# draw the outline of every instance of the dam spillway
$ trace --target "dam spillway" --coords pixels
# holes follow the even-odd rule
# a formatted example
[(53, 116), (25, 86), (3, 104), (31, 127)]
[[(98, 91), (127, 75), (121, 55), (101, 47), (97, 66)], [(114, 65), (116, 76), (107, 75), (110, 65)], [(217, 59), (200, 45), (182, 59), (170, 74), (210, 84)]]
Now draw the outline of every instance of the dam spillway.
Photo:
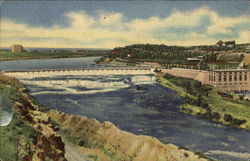
[(85, 68), (83, 69), (56, 69), (36, 70), (32, 70), (12, 71), (4, 71), (3, 73), (6, 75), (17, 78), (22, 78), (41, 77), (61, 76), (66, 75), (140, 75), (155, 74), (154, 71), (154, 69), (148, 68), (100, 68), (94, 69), (96, 68), (91, 69), (89, 68)]

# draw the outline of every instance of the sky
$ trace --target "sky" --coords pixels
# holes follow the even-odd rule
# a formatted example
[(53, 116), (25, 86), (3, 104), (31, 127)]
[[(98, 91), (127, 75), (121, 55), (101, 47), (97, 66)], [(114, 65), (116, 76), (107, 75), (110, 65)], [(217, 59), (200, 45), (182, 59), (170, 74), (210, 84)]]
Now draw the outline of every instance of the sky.
[(246, 0), (198, 1), (145, 1), (141, 0), (119, 1), (58, 1), (1, 1), (0, 12), (0, 47), (9, 47), (13, 44), (21, 44), (25, 47), (71, 48), (105, 48), (109, 49), (134, 44), (144, 44), (148, 43), (153, 44), (178, 45), (184, 46), (199, 45), (207, 45), (214, 44), (219, 40), (236, 40), (236, 43), (250, 43), (250, 2)]

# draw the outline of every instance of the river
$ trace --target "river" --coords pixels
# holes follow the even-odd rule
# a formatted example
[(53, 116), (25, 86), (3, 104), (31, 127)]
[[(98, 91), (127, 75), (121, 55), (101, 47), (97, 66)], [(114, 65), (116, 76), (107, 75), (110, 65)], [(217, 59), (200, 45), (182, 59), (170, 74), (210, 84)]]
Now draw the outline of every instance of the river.
[[(185, 147), (194, 151), (198, 151), (203, 152), (207, 155), (221, 161), (247, 161), (250, 157), (250, 133), (244, 130), (224, 125), (180, 112), (177, 107), (180, 105), (181, 98), (173, 91), (156, 84), (154, 75), (103, 75), (89, 75), (81, 76), (71, 75), (48, 77), (35, 77), (27, 79), (22, 79), (29, 89), (31, 94), (40, 102), (51, 108), (57, 109), (74, 114), (95, 118), (101, 122), (105, 121), (109, 121), (113, 123), (121, 129), (137, 134), (154, 136), (165, 143), (172, 143), (179, 146)], [(71, 58), (59, 59), (37, 60), (28, 60), (8, 61), (0, 62), (0, 69), (5, 70), (12, 70), (66, 68), (82, 68), (97, 67), (93, 64), (96, 57), (90, 57), (88, 58)], [(99, 66), (98, 68), (105, 68), (105, 66)]]

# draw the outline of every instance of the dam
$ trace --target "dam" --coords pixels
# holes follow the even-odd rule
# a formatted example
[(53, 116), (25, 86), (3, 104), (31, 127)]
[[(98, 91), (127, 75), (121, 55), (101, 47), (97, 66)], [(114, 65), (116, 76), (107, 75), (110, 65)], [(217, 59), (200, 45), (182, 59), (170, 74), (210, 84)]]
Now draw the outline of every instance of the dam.
[(3, 75), (4, 73), (5, 75), (17, 78), (22, 78), (41, 77), (61, 76), (70, 75), (140, 75), (155, 74), (154, 71), (154, 69), (148, 68), (81, 68), (79, 69), (56, 69), (36, 70), (25, 70), (7, 71), (3, 71)]

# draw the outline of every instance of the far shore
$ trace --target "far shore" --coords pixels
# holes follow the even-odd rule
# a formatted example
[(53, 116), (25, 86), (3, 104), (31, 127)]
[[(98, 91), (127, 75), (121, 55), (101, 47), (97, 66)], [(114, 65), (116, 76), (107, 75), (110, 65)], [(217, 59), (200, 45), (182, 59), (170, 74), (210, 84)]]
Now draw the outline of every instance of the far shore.
[(22, 60), (41, 59), (45, 59), (64, 58), (74, 58), (87, 57), (100, 56), (104, 56), (106, 53), (106, 51), (88, 51), (80, 52), (64, 51), (56, 52), (40, 51), (22, 52), (13, 53), (9, 51), (1, 51), (0, 49), (0, 61), (7, 61), (18, 60)]

